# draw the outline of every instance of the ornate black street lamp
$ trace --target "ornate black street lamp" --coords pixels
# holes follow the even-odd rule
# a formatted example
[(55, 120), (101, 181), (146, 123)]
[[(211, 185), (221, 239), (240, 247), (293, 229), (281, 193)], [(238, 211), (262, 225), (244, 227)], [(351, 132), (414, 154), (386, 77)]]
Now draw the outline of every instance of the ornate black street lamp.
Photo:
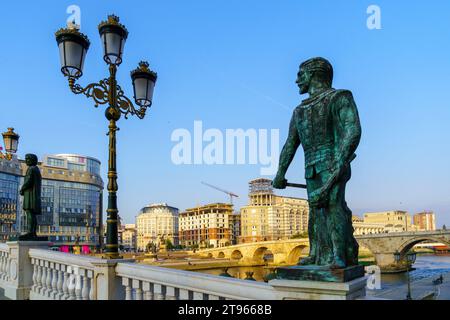
[(118, 235), (117, 182), (116, 159), (116, 133), (119, 129), (116, 125), (122, 114), (127, 118), (129, 114), (135, 115), (142, 120), (145, 116), (146, 110), (152, 105), (153, 91), (157, 78), (157, 74), (151, 71), (147, 62), (141, 62), (136, 70), (132, 71), (131, 75), (134, 91), (134, 99), (138, 107), (136, 108), (117, 83), (116, 78), (117, 67), (122, 63), (122, 57), (126, 40), (128, 36), (128, 31), (120, 22), (118, 16), (110, 15), (107, 21), (100, 23), (98, 28), (103, 46), (104, 54), (103, 58), (109, 67), (109, 77), (102, 80), (97, 83), (91, 83), (84, 88), (75, 82), (82, 76), (85, 58), (90, 45), (88, 38), (76, 29), (70, 28), (64, 28), (56, 32), (56, 39), (59, 47), (62, 73), (68, 78), (70, 90), (76, 94), (82, 94), (94, 100), (95, 106), (107, 104), (105, 115), (109, 123), (109, 134), (108, 189), (107, 232), (105, 250), (107, 258), (115, 259), (119, 257)]
[(2, 133), (6, 154), (3, 154), (0, 150), (0, 159), (12, 160), (13, 156), (17, 151), (18, 147), (18, 144), (20, 136), (14, 132), (14, 128), (8, 128), (7, 132)]
[[(410, 251), (406, 254), (407, 270), (407, 280), (408, 290), (406, 298), (406, 300), (412, 300), (411, 290), (410, 273), (410, 266), (414, 264), (416, 260), (416, 252), (414, 251)], [(401, 252), (397, 251), (394, 254), (395, 261), (398, 263), (402, 260)]]

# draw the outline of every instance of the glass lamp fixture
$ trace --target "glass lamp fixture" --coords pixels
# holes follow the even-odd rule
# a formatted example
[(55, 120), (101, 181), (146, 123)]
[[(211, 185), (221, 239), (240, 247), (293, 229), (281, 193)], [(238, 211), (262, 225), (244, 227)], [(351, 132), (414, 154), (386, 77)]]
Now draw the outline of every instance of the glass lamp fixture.
[(148, 107), (152, 105), (153, 93), (157, 78), (157, 74), (149, 69), (149, 62), (141, 61), (138, 68), (132, 71), (131, 74), (134, 92), (134, 97), (136, 104), (142, 107)]
[(86, 56), (90, 43), (89, 38), (74, 28), (63, 28), (55, 33), (59, 49), (61, 66), (61, 70), (65, 77), (79, 79), (83, 74), (83, 69)]
[(98, 27), (104, 51), (104, 59), (106, 63), (113, 65), (120, 65), (122, 62), (122, 57), (126, 40), (128, 36), (128, 32), (124, 25), (120, 24), (120, 18), (114, 15), (109, 15), (107, 21), (101, 22)]
[(14, 154), (16, 153), (18, 148), (18, 144), (20, 136), (14, 132), (14, 128), (8, 128), (8, 131), (2, 134), (4, 142), (5, 150), (6, 152), (10, 154)]
[(407, 256), (407, 260), (409, 264), (414, 264), (416, 260), (416, 255), (417, 255), (415, 251), (412, 251), (408, 252)]

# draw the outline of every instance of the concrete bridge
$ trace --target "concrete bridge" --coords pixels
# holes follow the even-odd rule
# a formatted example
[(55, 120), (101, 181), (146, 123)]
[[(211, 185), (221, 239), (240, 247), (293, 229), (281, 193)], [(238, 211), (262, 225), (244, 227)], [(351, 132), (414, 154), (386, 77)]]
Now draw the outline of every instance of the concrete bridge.
[[(405, 254), (416, 244), (426, 241), (431, 241), (445, 244), (450, 246), (450, 231), (444, 230), (437, 230), (439, 231), (392, 233), (355, 236), (361, 248), (365, 248), (373, 253), (377, 264), (384, 272), (393, 271), (398, 271), (404, 269), (406, 265)], [(264, 255), (269, 251), (273, 254), (274, 260), (274, 264), (283, 264), (294, 265), (299, 261), (300, 257), (308, 254), (309, 250), (309, 243), (308, 239), (294, 239), (286, 240), (246, 243), (238, 245), (211, 249), (207, 249), (199, 251), (200, 255), (205, 257), (235, 260), (243, 264), (264, 264)], [(402, 260), (396, 264), (394, 257), (394, 253), (398, 250), (401, 254)]]

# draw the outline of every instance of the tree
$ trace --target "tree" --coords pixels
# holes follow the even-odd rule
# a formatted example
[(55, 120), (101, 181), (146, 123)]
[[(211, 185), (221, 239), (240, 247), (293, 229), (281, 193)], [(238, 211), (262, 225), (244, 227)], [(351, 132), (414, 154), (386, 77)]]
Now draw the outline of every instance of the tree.
[(166, 248), (167, 250), (171, 250), (174, 249), (174, 246), (170, 239), (167, 239), (166, 242)]
[(301, 232), (303, 233), (298, 233), (292, 236), (291, 235), (291, 239), (297, 239), (308, 238), (308, 233), (306, 232)]

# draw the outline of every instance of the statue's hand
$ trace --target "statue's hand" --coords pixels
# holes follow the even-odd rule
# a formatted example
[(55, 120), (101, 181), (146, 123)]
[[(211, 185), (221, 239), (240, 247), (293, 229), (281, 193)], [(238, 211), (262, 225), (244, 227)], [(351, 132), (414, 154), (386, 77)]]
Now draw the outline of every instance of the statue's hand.
[(277, 175), (273, 181), (272, 184), (273, 188), (278, 189), (286, 189), (288, 181), (287, 183), (287, 181), (284, 177), (280, 176)]

